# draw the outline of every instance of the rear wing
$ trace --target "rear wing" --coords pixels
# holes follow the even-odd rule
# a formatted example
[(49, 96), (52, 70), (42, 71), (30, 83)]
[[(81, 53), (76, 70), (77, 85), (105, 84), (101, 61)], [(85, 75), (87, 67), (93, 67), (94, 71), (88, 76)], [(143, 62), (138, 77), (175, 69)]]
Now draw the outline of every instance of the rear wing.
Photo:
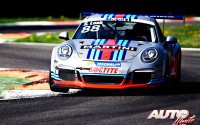
[(163, 19), (163, 25), (162, 23), (163, 29), (163, 34), (164, 34), (165, 20), (165, 19), (176, 20), (182, 20), (184, 25), (185, 23), (185, 16), (183, 15), (147, 15), (149, 16), (156, 19)]
[[(118, 13), (113, 13), (99, 12), (89, 12), (85, 11), (87, 12), (81, 12), (80, 14), (80, 18), (81, 20), (88, 16), (96, 14), (115, 14), (113, 15), (117, 14), (132, 15), (142, 16), (146, 16), (156, 19), (163, 19), (163, 33), (164, 35), (164, 31), (165, 19), (174, 20), (182, 20), (184, 25), (185, 23), (185, 16), (183, 15), (174, 15), (160, 14), (132, 14)], [(130, 15), (129, 17), (131, 17)]]
[(162, 23), (163, 29), (163, 34), (164, 34), (165, 20), (165, 19), (176, 20), (182, 20), (184, 25), (185, 23), (185, 16), (183, 15), (150, 15), (150, 17), (157, 19), (163, 19), (163, 25)]
[[(135, 14), (134, 15), (143, 16), (147, 16), (157, 19), (166, 19), (179, 20), (183, 20), (183, 23), (185, 23), (185, 16), (183, 15), (169, 15), (165, 14), (167, 15), (163, 14)], [(81, 21), (83, 19), (87, 16), (93, 15), (96, 14), (123, 14), (128, 15), (128, 14), (122, 13), (113, 13), (99, 12), (82, 12), (81, 11), (80, 16)], [(134, 14), (131, 14), (129, 15), (133, 15)]]

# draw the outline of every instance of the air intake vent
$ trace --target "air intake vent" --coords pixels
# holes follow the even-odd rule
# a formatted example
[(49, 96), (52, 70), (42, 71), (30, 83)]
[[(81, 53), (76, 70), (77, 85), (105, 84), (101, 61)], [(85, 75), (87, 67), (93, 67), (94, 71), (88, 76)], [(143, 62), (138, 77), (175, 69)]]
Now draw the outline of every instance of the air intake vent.
[(59, 77), (62, 79), (68, 81), (66, 80), (71, 81), (75, 81), (75, 71), (73, 70), (64, 69), (60, 69), (59, 72)]
[(133, 83), (146, 83), (150, 82), (151, 78), (151, 73), (147, 72), (148, 73), (144, 72), (138, 72), (136, 73), (137, 72), (133, 73)]
[(125, 77), (115, 76), (103, 76), (89, 75), (84, 75), (83, 77), (84, 81), (89, 83), (96, 84), (118, 84), (122, 83), (122, 82), (124, 78)]

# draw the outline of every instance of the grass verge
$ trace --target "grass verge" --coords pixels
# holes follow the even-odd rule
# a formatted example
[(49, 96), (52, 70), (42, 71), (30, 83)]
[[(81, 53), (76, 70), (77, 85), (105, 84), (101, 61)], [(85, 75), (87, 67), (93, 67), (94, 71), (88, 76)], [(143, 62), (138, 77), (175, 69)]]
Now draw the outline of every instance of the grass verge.
[(0, 94), (4, 91), (2, 90), (7, 90), (11, 89), (11, 88), (16, 86), (23, 85), (23, 84), (31, 82), (30, 80), (19, 78), (10, 77), (4, 76), (0, 76)]
[[(57, 32), (53, 33), (46, 33), (42, 35), (38, 35), (37, 33), (34, 33), (27, 37), (23, 38), (21, 38), (13, 40), (15, 42), (22, 42), (37, 43), (60, 43), (64, 41), (60, 39), (59, 38), (59, 33)], [(71, 30), (67, 32), (69, 32), (69, 37), (71, 38), (74, 32), (74, 31)]]
[(178, 40), (178, 44), (179, 43), (181, 47), (194, 48), (200, 48), (200, 24), (186, 24), (183, 26), (169, 26), (165, 28), (165, 34), (166, 36), (169, 35), (175, 36)]

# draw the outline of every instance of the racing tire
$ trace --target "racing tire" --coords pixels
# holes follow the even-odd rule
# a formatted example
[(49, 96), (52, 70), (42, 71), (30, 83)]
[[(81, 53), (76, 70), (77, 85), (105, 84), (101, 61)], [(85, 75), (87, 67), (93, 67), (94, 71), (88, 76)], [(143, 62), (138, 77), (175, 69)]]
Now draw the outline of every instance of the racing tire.
[(53, 83), (54, 84), (52, 77), (51, 79), (51, 70), (49, 70), (49, 82), (50, 90), (54, 92), (58, 92), (67, 93), (69, 90), (69, 88), (61, 88), (53, 87)]

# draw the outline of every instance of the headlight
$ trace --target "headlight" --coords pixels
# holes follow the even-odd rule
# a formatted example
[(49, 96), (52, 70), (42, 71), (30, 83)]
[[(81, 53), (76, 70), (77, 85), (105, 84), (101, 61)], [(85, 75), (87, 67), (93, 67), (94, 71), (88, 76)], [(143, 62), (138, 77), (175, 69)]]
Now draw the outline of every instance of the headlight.
[(158, 51), (154, 48), (149, 48), (147, 49), (142, 52), (142, 57), (141, 55), (142, 61), (147, 62), (147, 63), (152, 62), (157, 59), (158, 55)]
[(65, 60), (69, 58), (71, 56), (72, 52), (73, 51), (71, 46), (69, 45), (63, 45), (59, 47), (58, 52), (58, 57), (63, 60)]

